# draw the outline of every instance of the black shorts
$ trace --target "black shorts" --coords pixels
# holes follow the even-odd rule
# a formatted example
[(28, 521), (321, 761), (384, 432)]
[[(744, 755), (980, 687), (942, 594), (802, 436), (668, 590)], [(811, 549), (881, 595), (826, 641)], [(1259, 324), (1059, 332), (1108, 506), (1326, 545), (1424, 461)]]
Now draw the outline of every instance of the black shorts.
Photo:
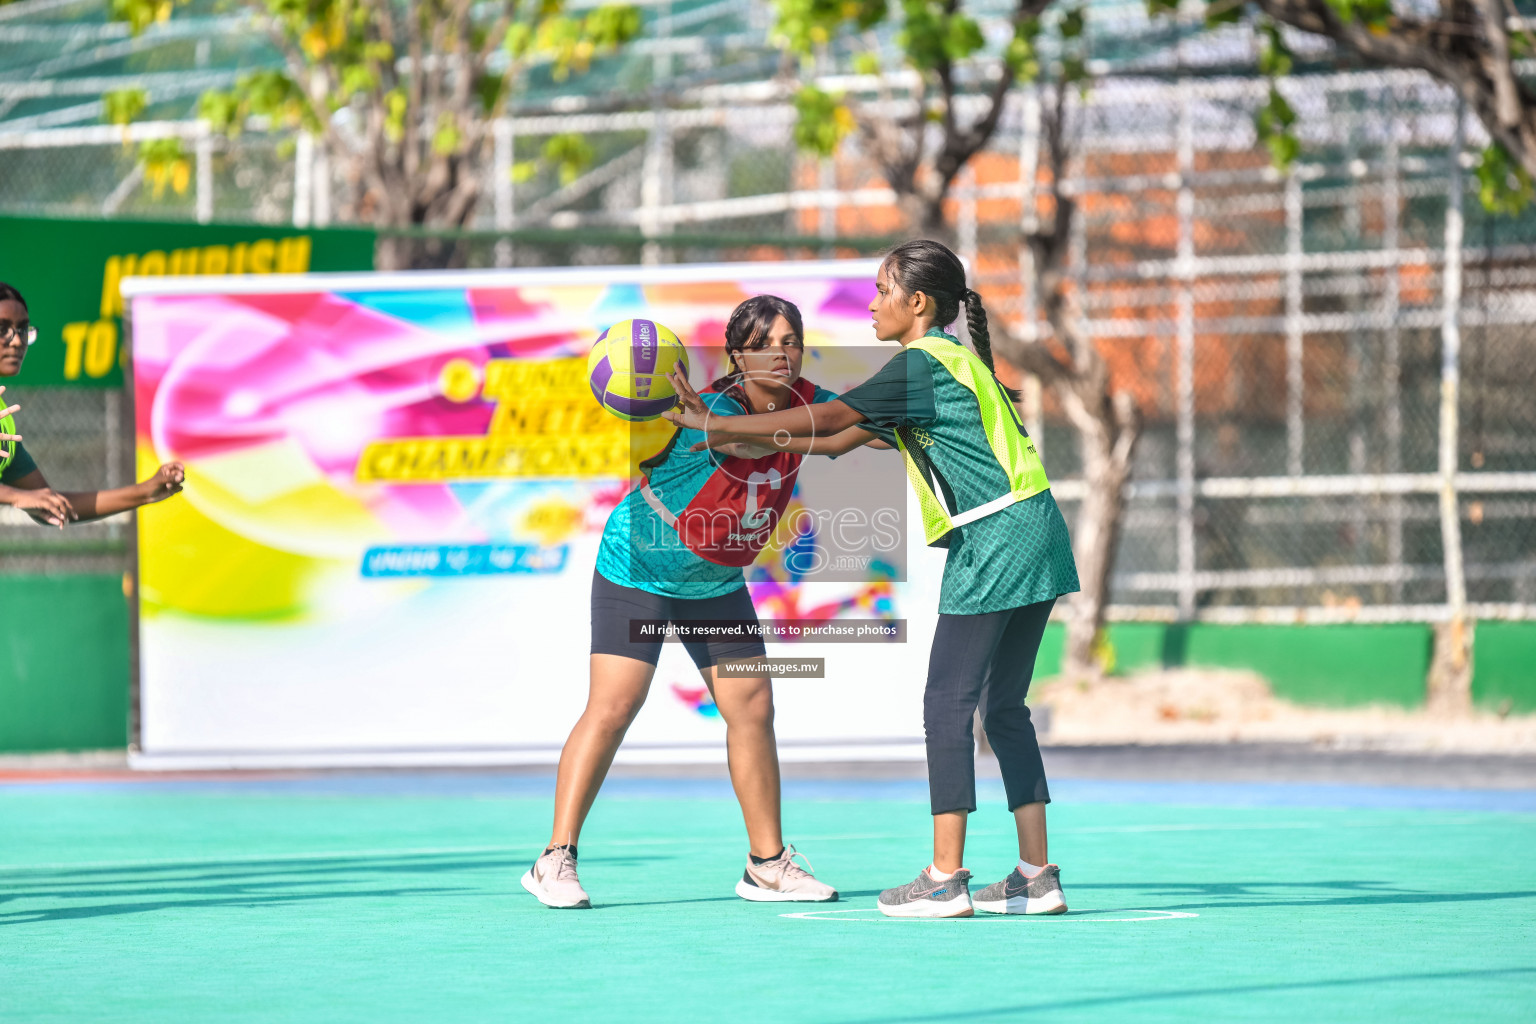
[[(745, 586), (726, 595), (700, 599), (673, 598), (619, 585), (594, 572), (591, 600), (591, 653), (623, 656), (657, 665), (663, 641), (636, 641), (631, 639), (630, 620), (724, 620), (756, 623), (758, 619), (749, 591)], [(684, 646), (697, 667), (702, 670), (726, 659), (764, 657), (767, 651), (760, 636), (747, 639), (732, 638), (718, 641), (683, 639)]]

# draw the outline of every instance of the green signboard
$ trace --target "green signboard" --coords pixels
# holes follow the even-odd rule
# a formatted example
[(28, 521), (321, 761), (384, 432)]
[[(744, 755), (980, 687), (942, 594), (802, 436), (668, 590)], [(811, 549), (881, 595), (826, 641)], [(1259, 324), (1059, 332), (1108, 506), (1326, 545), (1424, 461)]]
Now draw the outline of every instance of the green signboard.
[(0, 280), (15, 286), (24, 296), (39, 337), (27, 355), (20, 376), (4, 383), (15, 386), (120, 387), (127, 355), (122, 326), (121, 279), (131, 276), (235, 275), (372, 270), (375, 233), (359, 229), (296, 229), (288, 227), (112, 220), (69, 220), (0, 217)]

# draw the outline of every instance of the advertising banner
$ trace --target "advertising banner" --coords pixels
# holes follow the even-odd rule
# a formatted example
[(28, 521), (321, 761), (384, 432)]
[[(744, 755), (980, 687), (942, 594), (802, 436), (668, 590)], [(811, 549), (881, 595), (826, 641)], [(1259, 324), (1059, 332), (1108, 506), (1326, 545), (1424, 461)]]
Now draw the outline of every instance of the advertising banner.
[(17, 390), (32, 386), (121, 387), (126, 349), (122, 328), (123, 302), (118, 284), (125, 278), (292, 274), (313, 271), (361, 271), (373, 268), (374, 231), (347, 228), (298, 230), (290, 227), (125, 220), (80, 220), (0, 217), (0, 279), (16, 287), (26, 297), (31, 320), (39, 335), (20, 376), (6, 383)]
[[(130, 282), (137, 446), (142, 471), (171, 458), (186, 462), (187, 490), (140, 515), (140, 757), (143, 766), (552, 762), (588, 697), (590, 591), (605, 523), (637, 481), (637, 464), (665, 449), (674, 429), (664, 419), (629, 424), (602, 407), (589, 387), (587, 355), (605, 328), (634, 317), (668, 327), (687, 347), (692, 384), (701, 390), (725, 370), (724, 327), (739, 301), (766, 292), (795, 302), (805, 320), (804, 380), (837, 392), (866, 379), (897, 351), (871, 336), (875, 262), (830, 262)], [(786, 758), (921, 757), (921, 691), (943, 553), (921, 547), (898, 452), (859, 448), (835, 458), (806, 456), (770, 542), (744, 571), (776, 670), (777, 733)], [(648, 702), (629, 733), (621, 758), (723, 760), (725, 726), (681, 643), (666, 642)], [(767, 472), (748, 478), (749, 503), (781, 479)], [(656, 624), (632, 623), (637, 638)]]

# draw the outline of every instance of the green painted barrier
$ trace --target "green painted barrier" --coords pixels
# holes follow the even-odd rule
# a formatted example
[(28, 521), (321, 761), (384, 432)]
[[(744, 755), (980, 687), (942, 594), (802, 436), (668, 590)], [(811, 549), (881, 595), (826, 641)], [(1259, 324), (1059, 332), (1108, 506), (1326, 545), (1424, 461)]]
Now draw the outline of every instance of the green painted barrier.
[(9, 576), (0, 578), (0, 598), (5, 609), (5, 626), (0, 631), (0, 751), (123, 749), (127, 744), (130, 679), (129, 616), (121, 577), (114, 575), (78, 575), (70, 576)]
[[(1114, 674), (1123, 675), (1147, 669), (1182, 666), (1252, 670), (1267, 679), (1277, 696), (1296, 703), (1332, 706), (1383, 704), (1411, 707), (1422, 705), (1432, 643), (1431, 628), (1422, 624), (1320, 626), (1115, 623), (1107, 631), (1114, 653)], [(1064, 641), (1064, 627), (1055, 623), (1047, 631), (1036, 667), (1036, 679), (1059, 675)], [(1518, 623), (1529, 631), (1530, 643), (1536, 646), (1536, 627)], [(1482, 661), (1482, 625), (1478, 626), (1478, 659)], [(1536, 700), (1536, 688), (1528, 699)]]
[(1474, 703), (1484, 709), (1522, 713), (1536, 712), (1536, 622), (1479, 622), (1476, 627), (1474, 642), (1474, 677), (1472, 686)]

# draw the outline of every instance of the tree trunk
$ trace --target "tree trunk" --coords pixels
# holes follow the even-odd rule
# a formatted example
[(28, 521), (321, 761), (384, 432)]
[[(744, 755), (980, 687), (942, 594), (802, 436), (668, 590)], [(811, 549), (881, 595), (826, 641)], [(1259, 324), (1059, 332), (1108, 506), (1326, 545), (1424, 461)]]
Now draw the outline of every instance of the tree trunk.
[(1426, 706), (1428, 711), (1449, 717), (1463, 716), (1471, 712), (1472, 651), (1475, 629), (1471, 620), (1456, 616), (1449, 621), (1434, 624), (1434, 644), (1431, 664), (1426, 686)]
[(389, 228), (383, 227), (380, 231), (375, 250), (375, 269), (382, 271), (437, 269), (450, 269), (464, 266), (466, 258), (464, 243), (455, 239), (388, 234)]
[(1096, 642), (1103, 631), (1109, 596), (1109, 585), (1125, 509), (1124, 489), (1131, 472), (1130, 457), (1140, 430), (1136, 423), (1122, 425), (1100, 419), (1092, 429), (1079, 425), (1083, 462), (1084, 495), (1072, 538), (1081, 590), (1071, 598), (1072, 617), (1068, 620), (1062, 672), (1073, 678), (1098, 676), (1104, 667), (1096, 655)]

